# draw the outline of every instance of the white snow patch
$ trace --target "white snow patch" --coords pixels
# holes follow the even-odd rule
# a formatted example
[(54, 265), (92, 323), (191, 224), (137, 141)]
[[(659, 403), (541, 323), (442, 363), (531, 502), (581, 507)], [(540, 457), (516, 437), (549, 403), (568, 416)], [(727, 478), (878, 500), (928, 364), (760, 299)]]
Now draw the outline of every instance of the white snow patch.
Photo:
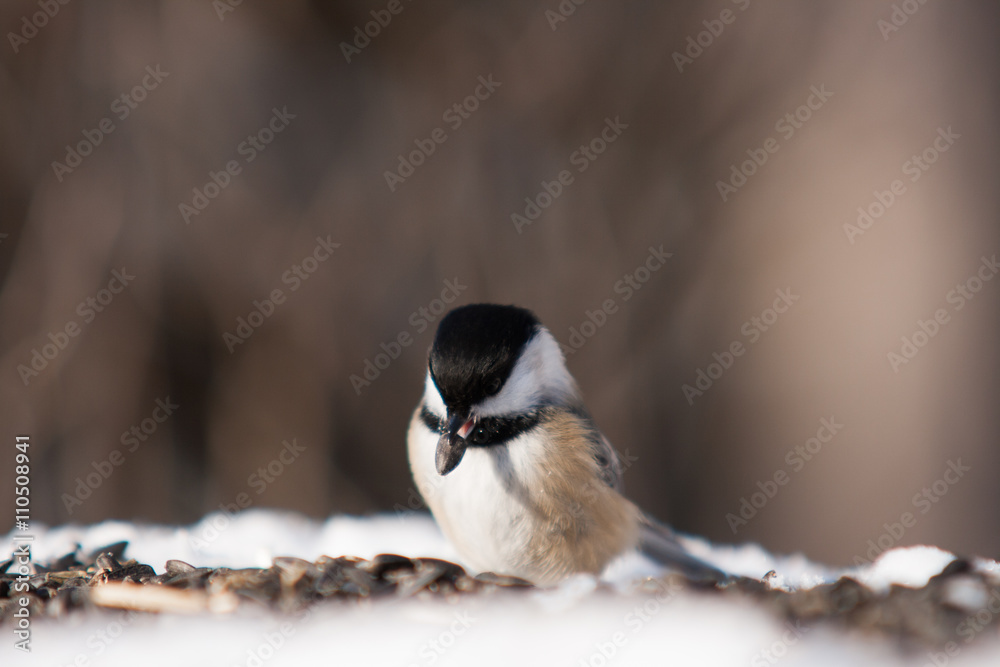
[[(957, 608), (970, 612), (976, 612), (982, 609), (988, 609), (991, 594), (979, 579), (967, 576), (960, 576), (949, 579), (943, 591), (943, 602)], [(994, 591), (992, 595), (998, 595)]]
[[(645, 578), (663, 572), (656, 564), (635, 553), (618, 558), (601, 577), (576, 576), (556, 587), (532, 592), (461, 597), (458, 602), (385, 599), (314, 607), (307, 617), (283, 616), (249, 606), (227, 616), (130, 616), (124, 612), (76, 615), (65, 621), (32, 620), (32, 652), (26, 661), (10, 639), (0, 642), (0, 664), (77, 665), (211, 665), (268, 667), (311, 664), (468, 665), (553, 664), (584, 667), (661, 664), (814, 666), (857, 664), (884, 666), (942, 664), (976, 667), (997, 664), (1000, 645), (994, 637), (978, 636), (974, 644), (958, 646), (958, 655), (903, 654), (894, 642), (841, 633), (831, 628), (788, 625), (749, 600), (658, 588)], [(429, 516), (420, 513), (366, 517), (335, 516), (325, 521), (310, 520), (293, 513), (256, 509), (229, 516), (217, 512), (188, 527), (170, 527), (110, 521), (90, 526), (34, 527), (33, 559), (42, 562), (64, 555), (80, 543), (84, 553), (120, 540), (130, 541), (125, 555), (163, 571), (166, 559), (183, 559), (197, 566), (268, 567), (275, 556), (296, 556), (314, 561), (319, 555), (371, 557), (383, 552), (436, 557), (461, 562)], [(952, 561), (953, 555), (933, 547), (898, 548), (884, 553), (872, 566), (842, 572), (810, 562), (803, 555), (772, 555), (756, 545), (719, 546), (694, 537), (681, 537), (692, 553), (729, 572), (760, 578), (774, 569), (767, 583), (774, 588), (807, 588), (849, 574), (881, 591), (894, 584), (920, 587)], [(977, 583), (956, 578), (946, 595), (957, 606), (973, 611), (993, 600)], [(1000, 565), (980, 558), (975, 568), (1000, 577)], [(0, 539), (0, 549), (13, 551), (12, 533)]]
[(859, 580), (876, 591), (885, 592), (893, 584), (915, 588), (920, 588), (927, 584), (930, 578), (938, 574), (955, 559), (955, 555), (936, 547), (922, 545), (896, 548), (882, 553), (871, 566), (859, 571)]

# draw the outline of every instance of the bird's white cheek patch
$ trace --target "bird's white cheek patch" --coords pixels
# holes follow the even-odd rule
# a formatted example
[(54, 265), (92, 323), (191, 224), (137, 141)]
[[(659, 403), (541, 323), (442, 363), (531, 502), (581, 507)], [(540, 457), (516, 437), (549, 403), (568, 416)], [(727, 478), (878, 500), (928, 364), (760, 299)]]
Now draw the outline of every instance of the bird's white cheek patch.
[(447, 412), (443, 399), (428, 371), (425, 381), (425, 404), (428, 409), (437, 416), (442, 419), (446, 418)]
[(577, 391), (574, 382), (569, 374), (557, 342), (547, 329), (542, 328), (528, 344), (517, 361), (508, 379), (500, 393), (484, 401), (479, 407), (479, 413), (485, 416), (514, 414), (532, 409), (540, 399), (551, 398), (562, 400), (574, 397)]

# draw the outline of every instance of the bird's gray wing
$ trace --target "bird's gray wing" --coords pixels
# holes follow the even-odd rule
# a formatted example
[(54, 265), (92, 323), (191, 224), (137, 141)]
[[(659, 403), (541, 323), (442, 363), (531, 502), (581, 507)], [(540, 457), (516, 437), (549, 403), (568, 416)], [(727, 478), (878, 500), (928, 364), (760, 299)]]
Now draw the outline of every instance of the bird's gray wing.
[(640, 539), (639, 548), (641, 552), (658, 562), (681, 573), (694, 581), (719, 583), (728, 578), (724, 572), (692, 555), (686, 551), (670, 528), (644, 513), (640, 517)]
[(623, 492), (623, 471), (618, 453), (603, 434), (595, 429), (592, 439), (594, 460), (598, 463), (600, 478), (612, 488), (619, 492)]
[(585, 436), (590, 445), (590, 454), (598, 466), (600, 479), (613, 489), (619, 492), (623, 491), (623, 469), (617, 452), (596, 426), (584, 407), (580, 404), (568, 406), (570, 411), (580, 418), (585, 430)]

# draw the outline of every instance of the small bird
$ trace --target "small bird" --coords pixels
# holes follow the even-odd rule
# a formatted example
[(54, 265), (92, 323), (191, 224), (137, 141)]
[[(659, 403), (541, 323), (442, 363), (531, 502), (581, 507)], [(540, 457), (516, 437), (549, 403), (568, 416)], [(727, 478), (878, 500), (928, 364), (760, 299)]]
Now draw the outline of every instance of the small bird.
[(519, 577), (540, 585), (551, 585), (574, 573), (600, 574), (611, 560), (634, 547), (695, 580), (721, 581), (726, 574), (687, 553), (669, 528), (655, 521), (622, 495), (622, 470), (616, 451), (592, 422), (555, 338), (529, 310), (513, 306), (474, 304), (453, 309), (440, 322), (429, 355), (424, 394), (411, 419), (408, 434), (408, 458), (417, 487), (446, 536), (471, 568)]

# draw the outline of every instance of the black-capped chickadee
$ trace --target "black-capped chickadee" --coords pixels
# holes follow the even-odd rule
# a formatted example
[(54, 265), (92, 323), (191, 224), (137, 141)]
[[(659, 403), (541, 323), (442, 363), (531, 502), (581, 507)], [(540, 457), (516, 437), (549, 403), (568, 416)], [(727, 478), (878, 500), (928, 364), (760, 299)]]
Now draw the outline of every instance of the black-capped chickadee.
[(622, 472), (617, 453), (593, 423), (584, 406), (577, 385), (567, 369), (557, 341), (529, 310), (511, 306), (476, 304), (456, 308), (441, 320), (429, 356), (424, 395), (412, 418), (408, 434), (409, 461), (416, 484), (443, 532), (473, 569), (517, 576), (545, 586), (574, 573), (600, 573), (613, 558), (636, 547), (656, 560), (695, 579), (719, 581), (726, 575), (687, 553), (668, 528), (650, 518), (621, 494)]

